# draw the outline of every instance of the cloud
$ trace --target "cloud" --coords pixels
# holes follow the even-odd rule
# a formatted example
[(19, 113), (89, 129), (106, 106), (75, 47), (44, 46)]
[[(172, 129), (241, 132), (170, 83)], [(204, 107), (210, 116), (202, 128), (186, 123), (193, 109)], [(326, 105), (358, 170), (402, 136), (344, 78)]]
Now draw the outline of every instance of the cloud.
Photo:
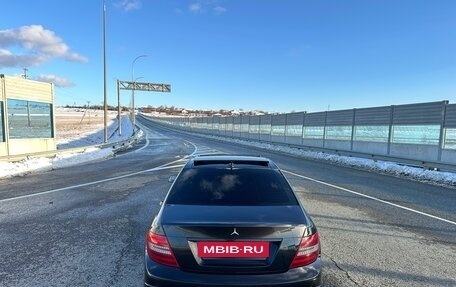
[(139, 0), (121, 0), (114, 4), (115, 6), (116, 7), (121, 9), (126, 12), (127, 12), (140, 9), (142, 5), (141, 1)]
[(36, 66), (46, 61), (46, 59), (44, 56), (36, 55), (16, 55), (12, 54), (9, 50), (4, 49), (0, 49), (0, 68), (1, 66), (10, 67), (23, 67)]
[(214, 13), (218, 15), (221, 14), (225, 13), (227, 10), (227, 9), (221, 6), (217, 6), (213, 8)]
[[(31, 25), (29, 26), (25, 26), (15, 29), (0, 30), (0, 66), (14, 67), (35, 66), (39, 65), (54, 58), (61, 58), (69, 61), (82, 63), (89, 62), (87, 58), (74, 52), (70, 52), (68, 45), (64, 43), (62, 39), (55, 35), (53, 31), (45, 29), (40, 25)], [(19, 46), (25, 50), (26, 54), (13, 54), (10, 50), (4, 49), (7, 47), (14, 47)]]
[(188, 8), (190, 12), (194, 13), (198, 13), (202, 12), (202, 4), (197, 2), (195, 3), (193, 3), (189, 5), (189, 8)]
[(69, 87), (74, 86), (74, 82), (73, 84), (69, 79), (52, 75), (41, 74), (40, 76), (36, 77), (36, 80), (44, 82), (53, 83), (54, 83), (55, 86), (60, 87)]
[(212, 11), (214, 15), (219, 15), (224, 13), (228, 10), (224, 7), (217, 4), (221, 1), (213, 0), (199, 0), (192, 3), (188, 6), (188, 11), (191, 13), (196, 14), (203, 13), (207, 11)]
[(85, 57), (76, 53), (70, 53), (66, 55), (65, 58), (66, 59), (70, 61), (77, 62), (85, 63), (88, 62), (88, 59)]

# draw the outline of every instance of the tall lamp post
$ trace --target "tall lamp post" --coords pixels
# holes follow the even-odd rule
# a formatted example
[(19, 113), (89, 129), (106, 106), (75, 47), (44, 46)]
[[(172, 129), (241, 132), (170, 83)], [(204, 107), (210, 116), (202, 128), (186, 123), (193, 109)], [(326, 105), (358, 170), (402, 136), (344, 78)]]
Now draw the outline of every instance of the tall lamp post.
[[(132, 99), (132, 104), (133, 112), (132, 117), (133, 125), (133, 129), (135, 126), (135, 107), (134, 94), (133, 92)], [(143, 77), (136, 77), (134, 81), (133, 80), (134, 86), (135, 88), (136, 86), (136, 82), (140, 79), (145, 78)], [(131, 91), (134, 92), (134, 89)]]
[(103, 103), (104, 109), (104, 142), (105, 144), (108, 140), (107, 123), (107, 90), (106, 69), (106, 0), (103, 0), (103, 75), (104, 81), (103, 79), (104, 85), (104, 99)]
[[(135, 105), (134, 96), (135, 86), (132, 90), (132, 101), (133, 113), (132, 117), (133, 125), (133, 129), (135, 129)], [(140, 55), (135, 58), (132, 63), (132, 82), (135, 84), (134, 69), (135, 62), (140, 58), (145, 57), (147, 57), (147, 55)]]

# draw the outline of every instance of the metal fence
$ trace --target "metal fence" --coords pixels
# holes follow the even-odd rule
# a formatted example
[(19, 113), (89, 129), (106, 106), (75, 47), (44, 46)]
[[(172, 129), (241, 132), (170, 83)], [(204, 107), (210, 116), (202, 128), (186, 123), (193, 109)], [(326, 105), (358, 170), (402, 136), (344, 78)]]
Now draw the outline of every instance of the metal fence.
[(186, 117), (156, 118), (154, 119), (187, 130), (214, 135), (286, 144), (311, 148), (320, 148), (335, 151), (353, 152), (379, 156), (392, 157), (454, 165), (456, 164), (456, 104), (450, 104), (446, 101), (367, 108), (308, 113), (302, 112), (285, 114), (226, 117), (206, 117), (192, 118)]

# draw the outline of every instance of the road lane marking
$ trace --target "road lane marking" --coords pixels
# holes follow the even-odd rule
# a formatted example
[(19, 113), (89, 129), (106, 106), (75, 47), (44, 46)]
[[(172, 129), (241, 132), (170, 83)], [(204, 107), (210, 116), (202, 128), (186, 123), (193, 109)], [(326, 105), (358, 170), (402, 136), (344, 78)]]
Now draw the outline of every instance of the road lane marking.
[(144, 130), (146, 129), (142, 129), (145, 134), (146, 144), (137, 150), (133, 151), (136, 153), (139, 152), (144, 149), (148, 147), (150, 143), (148, 136), (149, 135), (147, 131)]
[(282, 171), (291, 175), (308, 180), (314, 182), (330, 187), (344, 191), (353, 194), (366, 198), (382, 203), (415, 213), (435, 219), (441, 221), (455, 225), (456, 225), (456, 222), (452, 221), (427, 213), (407, 207), (397, 204), (384, 200), (371, 196), (358, 192), (342, 187), (332, 184), (319, 180), (315, 179), (282, 169)]
[(1, 199), (0, 202), (5, 202), (19, 199), (32, 197), (56, 192), (68, 190), (76, 188), (89, 186), (116, 180), (125, 178), (141, 174), (149, 172), (165, 170), (167, 169), (180, 168), (184, 166), (183, 164), (168, 166), (167, 165), (170, 163), (157, 167), (145, 170), (124, 175), (105, 179), (87, 183), (76, 185), (60, 188), (41, 192), (25, 195), (9, 198), (5, 199)]
[[(144, 125), (140, 124), (138, 124), (143, 131), (144, 132), (146, 133), (146, 145), (145, 145), (139, 149), (134, 151), (134, 153), (136, 153), (144, 149), (149, 146), (150, 142), (148, 138), (148, 132), (145, 130), (151, 130), (150, 128)], [(183, 159), (186, 159), (194, 155), (198, 150), (198, 148), (194, 143), (187, 140), (185, 140), (179, 139), (181, 140), (188, 143), (192, 146), (194, 147), (194, 151), (190, 154), (183, 157)], [(152, 131), (159, 134), (163, 136), (163, 138), (166, 138), (163, 134), (156, 131)], [(167, 164), (172, 164), (173, 162), (169, 163)]]
[[(76, 188), (89, 186), (125, 178), (153, 171), (157, 171), (176, 168), (180, 168), (184, 166), (184, 164), (180, 164), (174, 165), (173, 164), (187, 160), (193, 156), (198, 152), (198, 147), (194, 143), (187, 140), (182, 140), (195, 148), (192, 153), (187, 155), (182, 158), (163, 164), (157, 167), (141, 171), (110, 178), (105, 179), (92, 182), (60, 188), (31, 194), (14, 197), (4, 199), (0, 199), (0, 202), (4, 202), (11, 201), (19, 199), (26, 198), (62, 191), (68, 190)], [(147, 135), (146, 137), (146, 145), (141, 148), (142, 149), (149, 145), (149, 141), (147, 141)]]

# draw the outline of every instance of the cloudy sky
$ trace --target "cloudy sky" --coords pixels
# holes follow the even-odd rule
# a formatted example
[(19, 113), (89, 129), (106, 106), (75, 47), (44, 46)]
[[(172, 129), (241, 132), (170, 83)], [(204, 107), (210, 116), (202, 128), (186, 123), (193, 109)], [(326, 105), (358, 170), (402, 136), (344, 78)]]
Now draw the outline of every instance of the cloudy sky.
[[(264, 110), (285, 112), (294, 111), (316, 111), (445, 100), (456, 102), (456, 0), (394, 0), (375, 1), (353, 0), (161, 0), (106, 0), (108, 104), (117, 105), (116, 80), (132, 80), (134, 58), (145, 54), (134, 63), (134, 76), (138, 81), (172, 84), (171, 94), (136, 92), (136, 105), (164, 105), (191, 108)], [(0, 0), (2, 15), (0, 19), (0, 74), (21, 76), (27, 71), (28, 78), (55, 83), (56, 104), (101, 104), (103, 96), (102, 0), (63, 1), (59, 0)], [(130, 92), (121, 91), (122, 105), (130, 105)]]

